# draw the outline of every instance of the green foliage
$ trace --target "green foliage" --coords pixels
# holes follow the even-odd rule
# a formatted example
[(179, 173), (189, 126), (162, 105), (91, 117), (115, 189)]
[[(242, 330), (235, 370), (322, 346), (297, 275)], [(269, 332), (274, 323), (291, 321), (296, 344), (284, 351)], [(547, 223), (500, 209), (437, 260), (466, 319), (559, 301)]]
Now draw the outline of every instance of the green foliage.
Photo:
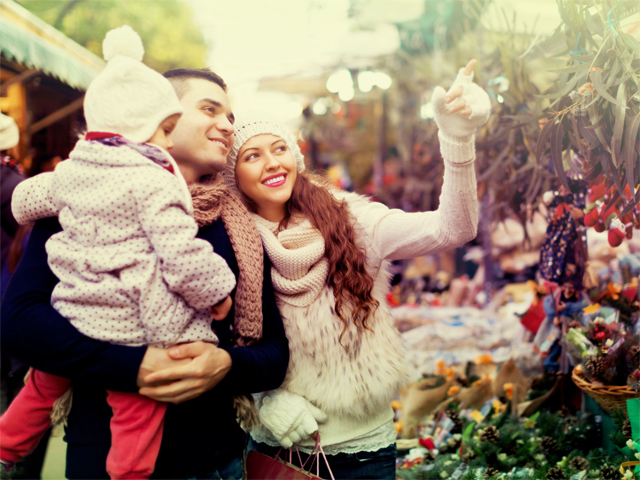
[(640, 191), (635, 192), (640, 180), (639, 158), (636, 146), (640, 125), (640, 98), (637, 93), (640, 82), (640, 43), (621, 30), (620, 23), (640, 12), (640, 4), (634, 0), (557, 0), (559, 10), (564, 22), (553, 37), (545, 43), (551, 45), (562, 39), (561, 52), (553, 52), (555, 56), (564, 54), (567, 59), (566, 67), (556, 71), (560, 74), (555, 88), (540, 97), (552, 101), (548, 112), (551, 118), (542, 131), (538, 142), (537, 157), (539, 161), (550, 156), (559, 180), (568, 189), (565, 168), (570, 149), (580, 154), (582, 164), (571, 166), (592, 180), (601, 174), (609, 185), (615, 185), (617, 191), (609, 205), (620, 205), (620, 216), (625, 216), (640, 200)]
[(102, 42), (106, 33), (111, 29), (128, 24), (140, 34), (145, 48), (144, 63), (160, 72), (175, 68), (201, 68), (205, 66), (207, 50), (201, 30), (194, 21), (192, 9), (185, 3), (178, 0), (149, 1), (137, 0), (18, 0), (21, 5), (81, 45), (102, 58)]
[[(454, 471), (459, 468), (462, 461), (467, 460), (468, 469), (460, 478), (469, 480), (473, 479), (484, 480), (484, 472), (489, 466), (502, 474), (516, 470), (511, 478), (544, 479), (552, 467), (559, 467), (568, 478), (580, 472), (586, 460), (588, 464), (586, 478), (599, 478), (600, 471), (603, 467), (619, 465), (628, 459), (622, 453), (613, 457), (607, 455), (605, 451), (597, 446), (598, 440), (596, 436), (594, 415), (590, 414), (564, 417), (557, 413), (539, 412), (525, 424), (523, 419), (515, 419), (510, 416), (498, 415), (486, 419), (480, 424), (466, 419), (463, 438), (464, 454), (461, 459), (457, 453), (442, 449), (440, 454), (434, 459), (425, 460), (423, 464), (409, 470), (398, 469), (398, 478), (415, 479), (434, 479), (449, 478)], [(499, 429), (498, 443), (481, 440), (479, 434), (482, 429), (491, 425)], [(543, 437), (553, 438), (554, 447), (546, 451), (541, 445)], [(468, 456), (469, 452), (475, 452), (476, 457)], [(531, 427), (532, 420), (536, 424)]]

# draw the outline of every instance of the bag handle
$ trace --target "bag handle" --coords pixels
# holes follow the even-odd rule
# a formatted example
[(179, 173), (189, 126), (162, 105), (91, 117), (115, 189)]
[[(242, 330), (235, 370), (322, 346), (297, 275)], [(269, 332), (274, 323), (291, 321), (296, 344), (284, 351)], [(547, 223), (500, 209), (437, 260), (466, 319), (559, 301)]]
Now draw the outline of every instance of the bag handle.
[(316, 439), (316, 443), (311, 453), (305, 462), (302, 466), (303, 470), (306, 464), (312, 456), (313, 459), (307, 471), (311, 472), (311, 471), (316, 460), (319, 460), (316, 464), (316, 474), (319, 478), (319, 473), (320, 463), (319, 456), (321, 453), (326, 465), (332, 480), (335, 480), (328, 461), (325, 454), (320, 442), (320, 434), (318, 430)]
[[(307, 471), (311, 473), (314, 463), (318, 460), (316, 467), (316, 474), (319, 478), (319, 471), (320, 465), (319, 456), (321, 453), (324, 460), (332, 480), (335, 480), (328, 461), (320, 442), (320, 434), (318, 430), (317, 435), (316, 442), (306, 461), (303, 464), (299, 450), (297, 445), (294, 445), (296, 449), (301, 467), (302, 470), (305, 470), (306, 465), (312, 457), (313, 459)], [(292, 448), (288, 449), (289, 455), (288, 463), (292, 464)], [(277, 460), (284, 447), (280, 447), (275, 457)]]
[[(304, 466), (301, 457), (300, 453), (296, 444), (295, 446), (298, 456), (300, 464)], [(290, 448), (286, 450), (289, 452), (289, 458), (288, 462), (292, 464), (292, 449)], [(284, 447), (281, 446), (274, 458), (278, 459), (280, 454), (282, 451)], [(285, 457), (285, 462), (286, 460), (286, 455)]]

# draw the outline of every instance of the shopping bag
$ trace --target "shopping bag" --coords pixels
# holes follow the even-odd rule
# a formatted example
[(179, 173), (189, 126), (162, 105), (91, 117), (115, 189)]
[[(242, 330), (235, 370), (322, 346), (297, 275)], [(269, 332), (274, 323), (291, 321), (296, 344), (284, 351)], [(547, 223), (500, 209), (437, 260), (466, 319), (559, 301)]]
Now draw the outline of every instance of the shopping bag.
[[(319, 475), (319, 455), (322, 454), (332, 479), (335, 480), (332, 473), (325, 455), (320, 443), (320, 436), (318, 432), (315, 446), (308, 458), (303, 464), (300, 455), (296, 445), (296, 451), (302, 467), (298, 467), (291, 462), (292, 458), (292, 450), (289, 448), (289, 462), (279, 458), (279, 455), (282, 449), (279, 450), (275, 457), (270, 457), (252, 449), (247, 456), (246, 462), (247, 480), (294, 480), (321, 479), (318, 475), (311, 473), (313, 465), (317, 461), (317, 472)], [(308, 470), (306, 470), (306, 464), (313, 458)]]
[(319, 477), (303, 470), (299, 467), (278, 458), (273, 458), (251, 449), (246, 459), (247, 480), (273, 480), (277, 479), (288, 480), (295, 480), (318, 479)]

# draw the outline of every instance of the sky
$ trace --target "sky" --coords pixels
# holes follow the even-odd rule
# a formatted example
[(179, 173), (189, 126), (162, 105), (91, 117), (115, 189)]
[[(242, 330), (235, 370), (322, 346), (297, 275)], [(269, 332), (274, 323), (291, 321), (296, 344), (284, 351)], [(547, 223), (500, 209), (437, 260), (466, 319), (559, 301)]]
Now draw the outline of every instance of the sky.
[[(259, 79), (267, 77), (277, 77), (292, 74), (314, 77), (343, 66), (366, 68), (376, 56), (391, 53), (399, 47), (399, 39), (394, 22), (416, 19), (423, 13), (424, 0), (359, 0), (353, 3), (346, 0), (184, 0), (192, 5), (196, 19), (202, 28), (209, 47), (210, 56), (208, 64), (225, 79), (229, 86), (231, 100), (237, 112), (256, 109), (270, 112), (283, 120), (298, 117), (306, 101), (305, 97), (275, 92), (258, 91)], [(495, 0), (483, 23), (490, 28), (500, 28), (503, 8), (509, 19), (515, 11), (521, 29), (531, 31), (536, 17), (535, 32), (542, 36), (550, 34), (560, 22), (555, 0)], [(349, 16), (349, 3), (355, 4), (356, 16)]]
[[(257, 92), (260, 78), (298, 74), (316, 77), (326, 71), (343, 65), (366, 64), (367, 60), (379, 55), (395, 51), (400, 44), (395, 26), (372, 19), (371, 31), (353, 32), (353, 23), (348, 14), (349, 2), (345, 0), (189, 0), (210, 46), (209, 65), (228, 82), (234, 110), (256, 109), (279, 113), (282, 119), (299, 116), (305, 98), (274, 92)], [(418, 17), (422, 11), (422, 2), (395, 0), (402, 4), (408, 4), (400, 16), (396, 13), (395, 18)]]

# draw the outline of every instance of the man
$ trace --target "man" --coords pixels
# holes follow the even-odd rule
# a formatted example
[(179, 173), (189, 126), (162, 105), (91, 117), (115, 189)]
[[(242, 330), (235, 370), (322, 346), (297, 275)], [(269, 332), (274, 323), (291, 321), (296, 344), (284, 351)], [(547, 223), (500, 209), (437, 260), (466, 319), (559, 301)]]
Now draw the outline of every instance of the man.
[[(141, 386), (140, 393), (160, 401), (170, 402), (165, 418), (163, 439), (153, 478), (242, 478), (242, 454), (246, 441), (245, 433), (237, 423), (232, 401), (234, 396), (277, 388), (283, 380), (288, 363), (288, 344), (273, 295), (268, 257), (264, 257), (262, 300), (263, 329), (261, 339), (249, 347), (235, 346), (232, 331), (234, 308), (223, 322), (214, 322), (221, 348), (201, 342), (177, 346), (167, 350), (143, 347), (127, 347), (108, 344), (84, 337), (50, 306), (50, 297), (57, 280), (48, 267), (44, 244), (50, 236), (61, 229), (56, 219), (46, 219), (36, 223), (27, 248), (10, 284), (2, 306), (2, 348), (38, 369), (74, 380), (73, 402), (66, 429), (68, 478), (108, 478), (105, 466), (110, 443), (109, 425), (111, 409), (106, 402), (106, 390), (135, 391)], [(165, 75), (172, 82), (184, 107), (184, 112), (172, 136), (175, 146), (172, 153), (188, 183), (194, 186), (226, 167), (226, 156), (233, 142), (233, 115), (222, 79), (208, 70), (185, 70), (168, 71)], [(218, 219), (201, 227), (198, 236), (211, 242), (215, 251), (225, 259), (238, 278), (241, 272), (237, 243), (233, 245), (224, 222)], [(233, 291), (235, 309), (240, 308)]]

